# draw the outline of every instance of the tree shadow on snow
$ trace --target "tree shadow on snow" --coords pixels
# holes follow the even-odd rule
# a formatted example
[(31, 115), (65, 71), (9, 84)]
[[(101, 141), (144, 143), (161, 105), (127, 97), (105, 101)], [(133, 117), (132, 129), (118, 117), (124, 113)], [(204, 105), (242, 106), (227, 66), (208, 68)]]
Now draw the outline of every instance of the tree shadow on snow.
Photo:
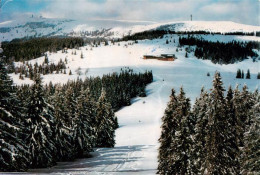
[(140, 160), (141, 156), (137, 156), (141, 154), (136, 153), (138, 152), (142, 152), (142, 150), (147, 149), (150, 147), (146, 145), (137, 145), (135, 146), (123, 146), (112, 148), (97, 148), (96, 147), (95, 152), (91, 153), (92, 158), (88, 158), (78, 159), (72, 162), (60, 162), (55, 166), (50, 168), (42, 169), (36, 169), (29, 171), (31, 172), (44, 173), (64, 172), (79, 171), (86, 171), (90, 170), (91, 172), (91, 167), (97, 169), (95, 168), (102, 167), (103, 170), (103, 168), (111, 166), (111, 167), (118, 166), (118, 165), (132, 162)]

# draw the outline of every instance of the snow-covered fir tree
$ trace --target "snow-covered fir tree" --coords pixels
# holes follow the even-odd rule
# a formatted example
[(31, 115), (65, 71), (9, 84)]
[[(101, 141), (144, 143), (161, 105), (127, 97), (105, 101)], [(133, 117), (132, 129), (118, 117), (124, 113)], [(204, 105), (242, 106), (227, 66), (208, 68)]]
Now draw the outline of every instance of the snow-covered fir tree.
[(204, 161), (206, 157), (206, 151), (204, 150), (206, 142), (207, 129), (208, 123), (208, 117), (207, 113), (208, 107), (209, 98), (209, 94), (202, 87), (200, 97), (196, 99), (193, 109), (192, 115), (196, 118), (196, 121), (195, 128), (194, 141), (192, 157), (192, 163), (194, 167), (193, 172), (195, 172), (195, 174), (201, 174), (203, 170), (202, 171), (201, 167), (205, 167), (205, 161)]
[(259, 160), (260, 152), (260, 105), (259, 94), (258, 96), (258, 100), (256, 104), (251, 111), (251, 123), (250, 127), (247, 128), (247, 130), (244, 135), (244, 140), (245, 144), (242, 150), (241, 162), (242, 168), (241, 174), (246, 175), (252, 175), (259, 174), (260, 172), (260, 158)]
[(118, 127), (119, 128), (118, 120), (116, 116), (115, 115), (114, 111), (111, 104), (107, 101), (107, 105), (108, 115), (110, 118), (113, 124), (113, 128), (115, 131)]
[(240, 116), (243, 112), (244, 111), (241, 111), (243, 105), (242, 104), (242, 100), (244, 99), (241, 99), (241, 93), (239, 89), (238, 84), (235, 89), (233, 91), (233, 95), (232, 102), (234, 110), (234, 113), (236, 121), (237, 124), (234, 127), (235, 132), (237, 135), (237, 141), (236, 141), (239, 147), (241, 147), (243, 144), (243, 133), (244, 133), (243, 129), (244, 123), (241, 121)]
[(232, 86), (229, 86), (226, 97), (226, 116), (228, 124), (228, 132), (227, 130), (229, 136), (227, 141), (226, 146), (229, 147), (230, 155), (232, 157), (232, 161), (230, 167), (231, 168), (233, 173), (238, 174), (239, 174), (240, 170), (240, 166), (239, 162), (240, 152), (238, 144), (238, 139), (239, 137), (237, 132), (238, 122), (235, 112), (233, 100), (233, 91), (231, 87)]
[(256, 103), (255, 99), (253, 95), (253, 93), (249, 92), (247, 85), (244, 85), (243, 87), (240, 96), (241, 94), (241, 99), (244, 99), (241, 101), (243, 106), (244, 111), (241, 111), (242, 115), (241, 113), (241, 122), (242, 120), (245, 124), (245, 127), (249, 126), (251, 122), (251, 118), (250, 111)]
[(75, 118), (73, 137), (75, 139), (74, 144), (75, 142), (75, 150), (77, 153), (77, 157), (81, 157), (87, 154), (91, 151), (93, 151), (92, 147), (93, 148), (96, 135), (94, 128), (94, 125), (90, 122), (93, 122), (95, 116), (94, 109), (93, 101), (91, 100), (90, 93), (89, 89), (84, 90), (83, 87), (80, 92), (80, 96), (77, 99), (77, 106)]
[(102, 91), (97, 103), (96, 110), (96, 121), (95, 128), (97, 132), (96, 145), (96, 147), (113, 147), (115, 143), (114, 137), (115, 131), (115, 125), (114, 120), (115, 116), (111, 116), (115, 114), (110, 112), (111, 108), (111, 104), (110, 106), (106, 99), (106, 93), (104, 89), (102, 89)]
[(64, 94), (60, 85), (57, 85), (56, 88), (54, 95), (52, 98), (52, 104), (54, 108), (54, 119), (55, 123), (54, 134), (54, 138), (55, 144), (57, 151), (57, 161), (62, 161), (73, 160), (74, 156), (73, 157), (74, 153), (73, 147), (71, 143), (72, 138), (71, 129), (66, 125), (65, 120), (65, 111), (64, 98)]
[(158, 174), (169, 174), (169, 158), (171, 154), (170, 150), (169, 149), (172, 142), (172, 139), (171, 134), (174, 133), (177, 126), (177, 123), (173, 117), (173, 114), (177, 107), (177, 100), (174, 89), (172, 89), (170, 97), (170, 101), (169, 101), (166, 109), (162, 118), (162, 124), (161, 129), (162, 127), (161, 135), (159, 139), (160, 145), (159, 149), (158, 162), (159, 160), (158, 167)]
[(65, 107), (66, 107), (64, 111), (65, 111), (65, 118), (64, 116), (66, 126), (70, 127), (71, 129), (74, 125), (74, 121), (76, 112), (76, 99), (74, 91), (72, 87), (73, 86), (69, 86), (66, 91), (65, 94), (65, 99), (64, 103)]
[(232, 167), (233, 165), (233, 157), (232, 152), (233, 153), (232, 147), (228, 144), (228, 140), (230, 135), (228, 122), (226, 114), (227, 113), (226, 106), (226, 102), (224, 96), (224, 90), (222, 81), (219, 73), (216, 72), (213, 82), (213, 87), (209, 96), (210, 100), (208, 105), (208, 109), (207, 113), (208, 117), (208, 122), (205, 149), (206, 153), (205, 164), (202, 168), (202, 174), (234, 174)]
[(173, 113), (172, 118), (173, 116), (175, 123), (170, 127), (177, 126), (173, 129), (176, 131), (170, 133), (171, 138), (172, 136), (171, 143), (169, 149), (170, 149), (169, 162), (169, 170), (168, 174), (192, 174), (193, 170), (191, 163), (191, 155), (193, 143), (192, 136), (194, 129), (194, 123), (193, 118), (190, 112), (190, 101), (185, 95), (183, 88), (180, 88), (180, 93), (177, 97), (177, 107)]
[(13, 82), (7, 74), (7, 71), (0, 57), (0, 171), (22, 171), (27, 169), (28, 159), (28, 152), (24, 142), (23, 141), (20, 133), (24, 133), (24, 128), (21, 124), (21, 115), (22, 117), (21, 109), (16, 105), (20, 104), (16, 95), (16, 92), (13, 86)]
[(249, 126), (250, 122), (250, 114), (249, 112), (252, 108), (255, 103), (255, 100), (252, 94), (252, 93), (249, 92), (247, 87), (245, 84), (242, 91), (238, 90), (238, 85), (234, 91), (233, 99), (232, 100), (234, 107), (234, 111), (236, 118), (237, 122), (236, 129), (237, 139), (238, 145), (239, 147), (243, 147), (244, 143), (243, 139), (245, 131), (246, 131), (246, 127)]
[(28, 111), (27, 112), (27, 117), (28, 135), (26, 139), (27, 145), (28, 145), (31, 158), (31, 168), (47, 167), (55, 164), (55, 160), (53, 156), (56, 154), (56, 148), (54, 143), (53, 132), (54, 127), (53, 120), (53, 111), (52, 107), (48, 104), (44, 98), (44, 90), (42, 84), (40, 75), (37, 75), (34, 81), (34, 83), (31, 89), (31, 94), (29, 98), (29, 103), (27, 107)]

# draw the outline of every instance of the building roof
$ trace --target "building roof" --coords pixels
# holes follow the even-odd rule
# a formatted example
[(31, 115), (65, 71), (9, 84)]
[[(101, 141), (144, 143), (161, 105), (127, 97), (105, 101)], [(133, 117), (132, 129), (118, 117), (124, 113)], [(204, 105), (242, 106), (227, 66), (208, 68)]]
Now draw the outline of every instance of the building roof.
[(156, 58), (154, 59), (159, 58), (175, 58), (175, 54), (162, 54), (158, 56), (152, 55), (144, 55), (144, 57), (152, 58)]

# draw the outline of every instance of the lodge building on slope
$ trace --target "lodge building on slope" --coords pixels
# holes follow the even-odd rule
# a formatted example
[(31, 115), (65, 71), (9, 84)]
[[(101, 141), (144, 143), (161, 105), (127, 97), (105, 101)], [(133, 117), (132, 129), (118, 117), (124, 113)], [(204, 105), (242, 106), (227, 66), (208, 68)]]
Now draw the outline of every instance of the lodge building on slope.
[(165, 61), (175, 61), (173, 60), (177, 59), (175, 55), (176, 54), (161, 54), (160, 56), (150, 55), (145, 55), (144, 54), (143, 59), (155, 59)]

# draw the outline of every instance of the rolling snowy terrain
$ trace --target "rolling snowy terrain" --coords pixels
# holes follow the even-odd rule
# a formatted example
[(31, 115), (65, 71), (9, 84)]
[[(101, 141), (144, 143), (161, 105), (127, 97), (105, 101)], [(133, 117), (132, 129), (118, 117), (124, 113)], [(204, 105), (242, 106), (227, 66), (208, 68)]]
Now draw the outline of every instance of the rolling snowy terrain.
[(200, 31), (225, 33), (236, 32), (242, 32), (246, 33), (259, 32), (260, 28), (259, 26), (253, 26), (241, 24), (236, 23), (228, 21), (183, 21), (163, 23), (155, 23), (132, 21), (91, 20), (80, 21), (65, 19), (46, 18), (38, 17), (25, 17), (25, 18), (9, 21), (7, 21), (0, 23), (0, 41), (10, 41), (17, 38), (32, 37), (55, 36), (71, 36), (92, 37), (90, 38), (99, 37), (103, 37), (108, 39), (115, 38), (120, 38), (127, 35), (131, 35), (136, 33), (145, 31), (150, 30), (161, 30), (181, 32), (185, 32)]
[[(132, 104), (119, 110), (116, 114), (120, 127), (116, 132), (116, 143), (115, 148), (99, 148), (95, 150), (92, 158), (84, 159), (80, 159), (73, 162), (63, 162), (51, 168), (45, 169), (35, 169), (23, 174), (47, 173), (68, 174), (119, 174), (155, 174), (157, 167), (157, 150), (159, 145), (158, 140), (160, 133), (161, 117), (162, 117), (168, 101), (172, 87), (178, 92), (182, 85), (193, 104), (203, 85), (207, 90), (211, 88), (214, 72), (218, 70), (221, 74), (225, 87), (239, 85), (240, 89), (246, 83), (251, 91), (259, 88), (259, 80), (255, 79), (260, 69), (259, 57), (257, 62), (253, 62), (251, 58), (239, 63), (224, 65), (214, 64), (210, 61), (200, 60), (196, 58), (192, 52), (185, 59), (185, 48), (176, 52), (178, 44), (178, 35), (168, 35), (161, 39), (147, 40), (139, 41), (135, 43), (132, 41), (116, 43), (114, 46), (111, 42), (108, 46), (102, 45), (98, 47), (85, 46), (80, 48), (80, 50), (68, 50), (68, 53), (48, 53), (49, 62), (57, 63), (60, 59), (65, 60), (66, 57), (68, 61), (67, 68), (67, 74), (52, 74), (43, 76), (44, 83), (64, 83), (70, 80), (92, 76), (101, 76), (108, 73), (119, 72), (121, 68), (126, 67), (133, 68), (135, 72), (143, 72), (146, 70), (152, 70), (154, 77), (154, 82), (148, 85), (146, 89), (147, 97), (139, 97), (132, 99)], [(222, 27), (213, 30), (217, 31), (229, 32), (242, 30), (249, 32), (259, 30), (259, 27), (247, 27), (242, 25), (236, 24), (228, 26), (229, 22), (205, 22), (197, 23), (189, 22), (175, 24), (175, 29), (184, 30), (206, 30), (203, 26), (212, 31), (211, 25), (218, 26), (224, 25), (227, 28)], [(254, 40), (260, 42), (259, 37), (237, 36), (207, 35), (202, 35), (202, 38), (213, 41), (221, 41), (225, 42), (234, 40), (245, 41)], [(143, 60), (143, 55), (148, 54), (156, 55), (165, 54), (175, 54), (178, 59), (174, 61)], [(236, 72), (238, 68), (245, 70), (250, 69), (251, 75), (251, 79), (236, 79)], [(18, 75), (10, 74), (16, 84), (32, 83), (30, 79), (20, 80)], [(161, 26), (156, 24), (142, 28), (138, 26), (138, 30), (133, 28), (131, 32), (137, 32), (143, 30), (152, 29)], [(44, 56), (29, 62), (33, 64), (37, 62), (40, 64), (44, 61)], [(82, 75), (78, 76), (76, 72), (80, 68)], [(165, 44), (166, 39), (171, 40), (170, 44)], [(72, 70), (73, 75), (68, 75), (68, 70)], [(76, 51), (78, 55), (71, 55), (72, 51)], [(120, 29), (121, 34), (127, 32)], [(85, 58), (81, 58), (81, 52)], [(168, 26), (166, 27), (173, 27), (174, 25)], [(18, 65), (23, 63), (14, 63)], [(206, 75), (210, 72), (210, 76)]]

